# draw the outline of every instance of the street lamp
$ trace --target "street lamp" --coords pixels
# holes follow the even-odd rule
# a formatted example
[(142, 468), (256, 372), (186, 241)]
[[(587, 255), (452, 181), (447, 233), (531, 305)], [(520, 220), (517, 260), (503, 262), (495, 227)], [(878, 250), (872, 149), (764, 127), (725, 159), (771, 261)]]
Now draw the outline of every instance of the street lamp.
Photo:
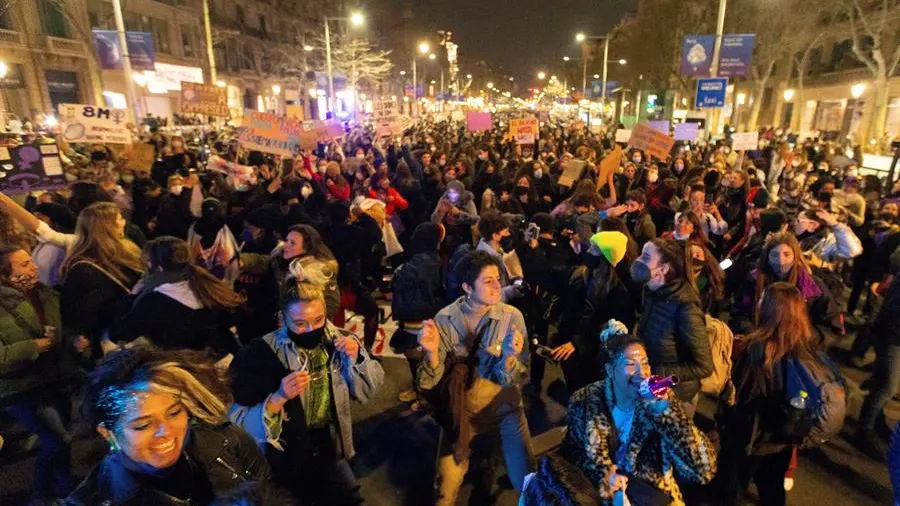
[(5, 78), (8, 72), (8, 67), (6, 63), (1, 61), (0, 62), (0, 78)]
[(304, 44), (303, 49), (306, 52), (310, 52), (314, 50), (313, 46), (309, 45), (305, 45)]
[(587, 38), (584, 33), (578, 33), (575, 38), (577, 42), (584, 42), (586, 39)]
[(785, 102), (791, 102), (796, 92), (792, 89), (785, 89), (783, 93), (783, 97)]
[(271, 88), (273, 94), (277, 96), (278, 95), (280, 94), (281, 90), (281, 86), (277, 84), (273, 84)]
[(745, 93), (742, 92), (737, 94), (737, 104), (741, 106), (745, 105), (746, 101), (746, 97), (747, 98)]
[(331, 111), (335, 112), (333, 71), (332, 67), (331, 48), (331, 41), (329, 21), (348, 21), (354, 26), (360, 26), (365, 22), (362, 13), (356, 12), (349, 17), (324, 17), (326, 50), (326, 62), (328, 78), (329, 92), (329, 103), (331, 107)]
[[(412, 112), (413, 118), (417, 118), (417, 107), (418, 109), (417, 100), (418, 99), (417, 92), (417, 68), (416, 55), (414, 52), (413, 57), (412, 66), (413, 74), (412, 79), (413, 95), (413, 108)], [(429, 42), (423, 41), (417, 45), (417, 49), (420, 54), (425, 55), (429, 54), (430, 50)]]
[(862, 96), (865, 91), (865, 83), (855, 83), (851, 88), (851, 94), (854, 99), (858, 99)]
[[(607, 92), (608, 60), (608, 55), (610, 38), (609, 34), (602, 36), (589, 36), (579, 32), (576, 36), (576, 41), (583, 44), (587, 39), (604, 40), (604, 46), (602, 86), (601, 100), (605, 105)], [(583, 64), (583, 93), (586, 97), (587, 85), (587, 63), (588, 59), (585, 56)]]
[(564, 56), (563, 59), (564, 62), (568, 62), (572, 59), (570, 57), (566, 56)]
[(594, 74), (593, 77), (595, 79), (599, 79), (600, 77), (600, 75), (598, 74)]
[(473, 77), (473, 75), (471, 74), (467, 74), (466, 77), (468, 79), (472, 79)]
[(429, 60), (436, 60), (436, 54), (434, 53), (432, 53), (428, 55)]
[(494, 86), (493, 82), (488, 82), (487, 84), (487, 88), (489, 89), (493, 89), (493, 85)]
[(627, 64), (627, 60), (625, 59), (619, 59), (618, 62), (618, 64), (622, 65), (626, 65)]
[(542, 72), (538, 72), (537, 77), (539, 80), (543, 80), (547, 77), (546, 76), (545, 72), (541, 71)]
[(430, 51), (430, 47), (428, 43), (426, 42), (422, 42), (418, 45), (418, 49), (420, 53), (424, 54), (428, 54)]
[(404, 76), (408, 73), (404, 70), (401, 70), (400, 73), (401, 76)]

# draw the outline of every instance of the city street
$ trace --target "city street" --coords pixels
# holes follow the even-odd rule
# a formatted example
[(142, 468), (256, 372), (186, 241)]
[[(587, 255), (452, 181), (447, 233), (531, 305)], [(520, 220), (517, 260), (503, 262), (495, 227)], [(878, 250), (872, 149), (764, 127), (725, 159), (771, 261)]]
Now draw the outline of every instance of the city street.
[[(429, 503), (430, 486), (434, 468), (437, 428), (427, 417), (409, 412), (407, 405), (397, 402), (397, 393), (410, 385), (408, 367), (403, 359), (385, 358), (382, 362), (386, 372), (384, 387), (368, 405), (354, 404), (355, 435), (358, 453), (353, 463), (354, 471), (360, 480), (366, 504), (373, 506), (425, 505)], [(795, 478), (795, 488), (789, 495), (789, 504), (796, 506), (849, 505), (870, 506), (890, 504), (892, 499), (886, 466), (875, 462), (860, 454), (844, 437), (820, 448), (802, 453)], [(529, 421), (533, 436), (563, 423), (565, 411), (559, 401), (564, 400), (566, 393), (558, 368), (548, 367), (545, 385), (551, 394), (542, 396), (540, 402), (529, 402)], [(34, 457), (10, 460), (5, 453), (0, 455), (0, 480), (3, 506), (16, 506), (26, 503)], [(106, 448), (95, 433), (79, 437), (75, 445), (74, 464), (79, 476), (84, 475)], [(850, 413), (858, 412), (861, 396), (856, 386), (865, 375), (856, 369), (843, 368), (850, 384)], [(516, 495), (508, 490), (500, 495), (497, 504), (504, 506), (516, 505)], [(900, 403), (894, 401), (888, 409), (889, 417), (896, 420), (900, 414)], [(702, 417), (712, 412), (711, 402), (704, 401), (699, 409)], [(843, 436), (853, 424), (849, 421)], [(464, 494), (470, 492), (471, 487), (465, 487)]]

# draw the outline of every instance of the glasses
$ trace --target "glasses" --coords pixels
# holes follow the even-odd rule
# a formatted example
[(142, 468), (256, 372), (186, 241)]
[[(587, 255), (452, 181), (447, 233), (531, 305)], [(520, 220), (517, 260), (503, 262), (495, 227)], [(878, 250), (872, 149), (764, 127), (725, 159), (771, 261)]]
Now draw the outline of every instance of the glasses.
[(298, 371), (304, 371), (308, 372), (311, 381), (320, 381), (328, 377), (332, 373), (338, 373), (340, 370), (339, 366), (331, 365), (331, 359), (326, 358), (327, 363), (312, 370), (311, 371), (309, 365), (310, 359), (308, 353), (305, 351), (299, 351), (298, 354), (299, 366)]

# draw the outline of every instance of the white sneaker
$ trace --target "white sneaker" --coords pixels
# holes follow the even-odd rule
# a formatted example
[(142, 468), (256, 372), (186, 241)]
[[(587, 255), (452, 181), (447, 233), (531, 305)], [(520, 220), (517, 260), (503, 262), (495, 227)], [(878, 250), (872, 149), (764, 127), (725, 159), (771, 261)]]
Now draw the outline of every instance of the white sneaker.
[(1, 434), (0, 437), (0, 450), (1, 452), (3, 448), (5, 443), (4, 439)]
[(788, 492), (792, 490), (794, 486), (794, 479), (790, 477), (785, 477), (783, 487), (784, 485), (784, 490)]

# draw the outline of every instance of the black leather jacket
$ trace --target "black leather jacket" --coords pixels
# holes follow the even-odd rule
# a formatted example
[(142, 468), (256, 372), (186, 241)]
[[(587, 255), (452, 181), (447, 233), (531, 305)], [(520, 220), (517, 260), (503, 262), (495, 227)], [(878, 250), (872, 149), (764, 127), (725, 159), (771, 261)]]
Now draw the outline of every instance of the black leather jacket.
[[(214, 493), (220, 494), (245, 482), (269, 479), (270, 470), (265, 457), (251, 437), (240, 429), (227, 423), (217, 427), (193, 422), (186, 452), (204, 471)], [(184, 502), (151, 488), (144, 487), (132, 471), (124, 468), (111, 453), (105, 457), (82, 483), (64, 502), (65, 506), (180, 506)]]
[(640, 321), (639, 336), (646, 346), (648, 355), (654, 374), (666, 376), (676, 374), (681, 382), (675, 390), (681, 400), (691, 400), (700, 389), (700, 380), (712, 374), (713, 366), (709, 342), (706, 331), (704, 315), (700, 305), (699, 296), (695, 289), (683, 281), (664, 286), (655, 291), (644, 289), (644, 305)]

